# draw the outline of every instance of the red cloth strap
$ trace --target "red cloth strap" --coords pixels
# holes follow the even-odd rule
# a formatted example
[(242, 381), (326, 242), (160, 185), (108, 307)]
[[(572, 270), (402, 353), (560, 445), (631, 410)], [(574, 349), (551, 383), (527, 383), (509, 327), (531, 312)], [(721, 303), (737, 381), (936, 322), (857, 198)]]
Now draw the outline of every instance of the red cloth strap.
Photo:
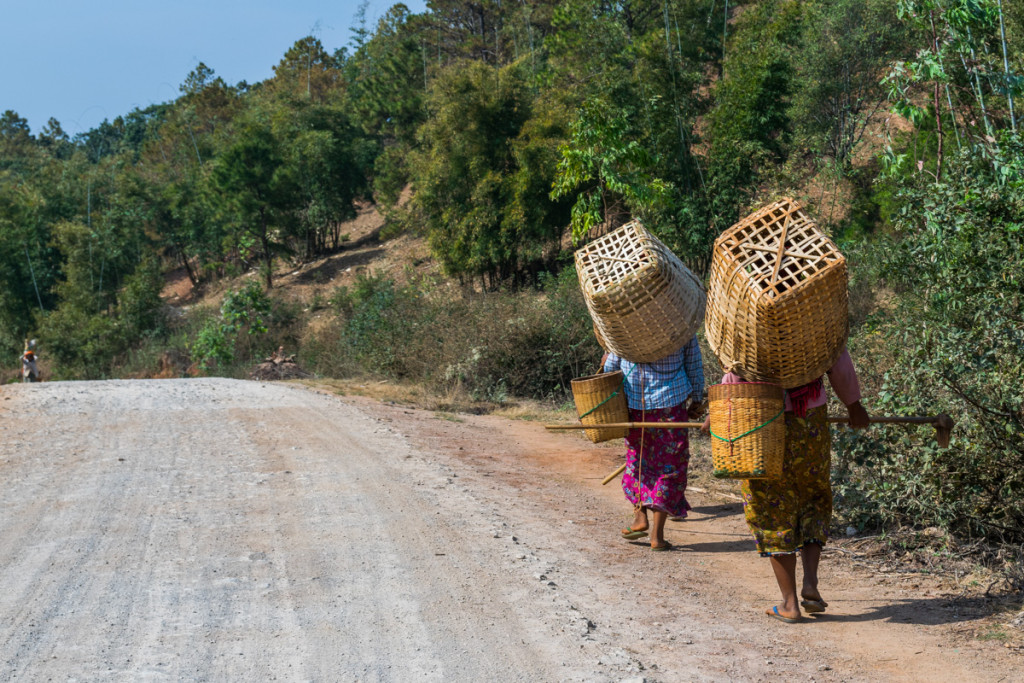
[(802, 418), (806, 417), (809, 402), (819, 399), (823, 390), (823, 380), (820, 376), (819, 378), (809, 383), (787, 391), (794, 414), (798, 417)]

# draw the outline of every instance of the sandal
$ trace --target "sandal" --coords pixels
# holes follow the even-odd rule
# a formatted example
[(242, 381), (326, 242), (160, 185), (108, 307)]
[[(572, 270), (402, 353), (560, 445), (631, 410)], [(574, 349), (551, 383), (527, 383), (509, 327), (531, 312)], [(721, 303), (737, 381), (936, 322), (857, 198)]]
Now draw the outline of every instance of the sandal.
[(765, 614), (770, 617), (777, 619), (783, 622), (791, 624), (798, 623), (802, 620), (800, 617), (795, 618), (787, 617), (779, 612), (777, 606), (773, 606), (770, 611), (766, 611)]
[(634, 540), (648, 536), (648, 532), (645, 530), (634, 530), (628, 527), (620, 531), (622, 537), (627, 540)]
[(823, 613), (825, 612), (828, 605), (825, 601), (806, 598), (803, 598), (800, 603), (803, 608), (808, 614)]

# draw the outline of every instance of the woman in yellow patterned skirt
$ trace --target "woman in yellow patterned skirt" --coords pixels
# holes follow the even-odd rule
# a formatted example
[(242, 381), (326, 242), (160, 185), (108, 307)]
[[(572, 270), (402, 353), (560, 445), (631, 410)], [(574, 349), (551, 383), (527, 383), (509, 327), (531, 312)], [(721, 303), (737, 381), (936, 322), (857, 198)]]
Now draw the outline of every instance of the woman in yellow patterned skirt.
[[(801, 607), (808, 613), (823, 613), (827, 606), (818, 588), (818, 568), (822, 548), (827, 541), (832, 515), (832, 494), (830, 482), (830, 433), (827, 418), (827, 402), (822, 377), (808, 384), (788, 390), (785, 396), (786, 442), (782, 476), (778, 479), (745, 480), (742, 487), (746, 520), (761, 555), (769, 558), (782, 595), (782, 602), (765, 611), (769, 616), (791, 624), (801, 619)], [(851, 427), (864, 429), (868, 424), (868, 416), (862, 405), (858, 379), (850, 355), (845, 349), (828, 373), (829, 382), (847, 409)], [(803, 572), (802, 585), (798, 596), (796, 578), (796, 554), (800, 555)], [(744, 381), (737, 373), (729, 372), (723, 377), (722, 384), (736, 383)], [(709, 431), (709, 420), (704, 422), (704, 430)]]

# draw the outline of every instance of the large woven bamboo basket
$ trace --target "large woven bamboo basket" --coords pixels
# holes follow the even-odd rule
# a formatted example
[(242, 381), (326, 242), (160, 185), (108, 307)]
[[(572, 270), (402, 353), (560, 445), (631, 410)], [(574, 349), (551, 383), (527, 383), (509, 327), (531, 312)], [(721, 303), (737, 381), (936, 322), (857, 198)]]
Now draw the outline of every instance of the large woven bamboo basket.
[(577, 273), (587, 305), (595, 324), (595, 332), (606, 349), (631, 362), (653, 362), (677, 351), (695, 335), (703, 319), (706, 295), (699, 279), (659, 240), (638, 221), (633, 221), (579, 249), (575, 255)]
[[(628, 409), (623, 382), (623, 374), (620, 370), (572, 380), (571, 386), (575, 403), (581, 422), (586, 425), (596, 425), (629, 422)], [(594, 443), (625, 437), (628, 431), (625, 427), (612, 429), (584, 429), (586, 436)]]
[(603, 338), (600, 331), (597, 326), (596, 321), (593, 325), (593, 330), (597, 341), (600, 346), (603, 350), (608, 351), (607, 342)]
[(724, 368), (737, 371), (747, 380), (776, 383), (789, 390), (819, 378), (835, 363), (845, 346), (848, 330), (847, 268), (845, 258), (796, 201), (785, 198), (739, 221), (716, 240), (713, 252), (705, 326), (709, 343)]
[(720, 478), (745, 479), (779, 478), (782, 474), (785, 440), (784, 393), (780, 386), (766, 383), (717, 384), (709, 388), (713, 476)]

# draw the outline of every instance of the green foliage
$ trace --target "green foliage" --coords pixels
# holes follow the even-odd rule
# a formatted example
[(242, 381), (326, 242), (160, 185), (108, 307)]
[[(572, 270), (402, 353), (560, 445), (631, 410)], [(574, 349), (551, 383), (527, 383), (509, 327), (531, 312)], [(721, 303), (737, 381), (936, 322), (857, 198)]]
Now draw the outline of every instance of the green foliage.
[(669, 184), (651, 174), (654, 160), (648, 150), (631, 135), (626, 114), (612, 109), (603, 101), (587, 101), (570, 126), (570, 140), (561, 149), (562, 157), (552, 192), (553, 199), (573, 194), (577, 196), (572, 212), (571, 228), (574, 242), (578, 242), (609, 217), (626, 212), (625, 207), (616, 208), (617, 203), (622, 202), (639, 214), (663, 208), (667, 200)]
[[(432, 85), (427, 101), (433, 115), (420, 131), (422, 148), (412, 156), (410, 163), (417, 192), (413, 200), (413, 216), (424, 231), (436, 256), (451, 275), (490, 276), (492, 284), (519, 275), (532, 260), (542, 257), (544, 247), (553, 243), (561, 232), (558, 213), (540, 184), (519, 174), (519, 154), (530, 148), (529, 142), (517, 145), (531, 116), (532, 99), (521, 64), (499, 69), (475, 61), (444, 71)], [(521, 223), (516, 212), (505, 212), (508, 205), (541, 207), (532, 214), (541, 223)]]
[(367, 159), (353, 127), (340, 107), (330, 106), (301, 106), (277, 126), (276, 136), (285, 142), (286, 162), (293, 175), (299, 233), (303, 242), (303, 255), (308, 258), (335, 250), (340, 246), (339, 224), (356, 216), (354, 200), (366, 192)]
[(892, 0), (822, 0), (806, 4), (801, 21), (805, 35), (800, 43), (799, 54), (793, 65), (795, 85), (789, 117), (795, 122), (796, 133), (810, 149), (827, 156), (841, 168), (845, 168), (872, 119), (885, 103), (878, 75), (906, 49), (907, 29), (897, 19)]
[(966, 149), (949, 158), (943, 183), (929, 182), (926, 175), (911, 176), (898, 186), (897, 199), (901, 208), (894, 218), (898, 239), (878, 245), (883, 278), (902, 293), (896, 313), (877, 330), (894, 367), (885, 373), (871, 407), (880, 413), (925, 414), (947, 407), (957, 422), (951, 449), (945, 451), (917, 441), (924, 434), (846, 443), (847, 456), (866, 476), (857, 487), (861, 496), (874, 504), (879, 515), (947, 528), (958, 535), (1020, 542), (1024, 537), (1024, 392), (1020, 381), (1024, 368), (1024, 147), (1018, 137), (1004, 136), (997, 150)]
[(272, 287), (273, 260), (276, 255), (290, 252), (288, 242), (283, 238), (290, 234), (295, 224), (293, 210), (298, 203), (293, 168), (287, 164), (282, 144), (268, 127), (257, 121), (243, 129), (236, 141), (218, 157), (211, 175), (223, 219), (255, 242), (262, 262), (264, 280), (268, 289)]
[(241, 290), (228, 292), (222, 302), (219, 319), (210, 319), (199, 332), (190, 349), (193, 358), (205, 369), (230, 366), (234, 361), (240, 345), (246, 339), (257, 340), (268, 332), (266, 320), (271, 311), (271, 300), (256, 282), (252, 282)]
[(697, 121), (708, 112), (711, 66), (720, 53), (720, 32), (708, 22), (714, 3), (690, 1), (670, 2), (657, 5), (610, 5), (585, 0), (560, 4), (553, 17), (554, 34), (550, 37), (552, 89), (563, 103), (575, 110), (566, 141), (561, 145), (558, 171), (551, 196), (568, 198), (573, 205), (571, 225), (574, 239), (579, 241), (599, 225), (613, 227), (633, 217), (640, 218), (698, 271), (706, 269), (711, 241), (716, 234), (714, 218), (709, 212), (715, 200), (708, 181), (706, 145), (701, 141)]
[(712, 145), (723, 144), (729, 149), (756, 151), (754, 162), (764, 159), (782, 160), (786, 154), (792, 133), (792, 123), (789, 113), (789, 101), (794, 89), (795, 63), (800, 46), (803, 3), (792, 0), (765, 0), (744, 13), (728, 46), (723, 78), (716, 90), (716, 103), (711, 115)]
[(406, 343), (411, 344), (416, 330), (415, 317), (416, 298), (412, 291), (397, 289), (394, 282), (380, 275), (366, 276), (360, 275), (351, 292), (345, 289), (336, 292), (331, 302), (345, 317), (344, 345), (347, 352), (359, 359), (360, 364), (376, 372), (397, 377), (408, 376)]
[(326, 51), (318, 38), (311, 36), (305, 36), (292, 45), (274, 68), (275, 76), (268, 84), (268, 88), (278, 97), (324, 103), (336, 97), (339, 85), (342, 81), (342, 74), (335, 58)]
[(347, 93), (348, 105), (354, 117), (366, 133), (387, 142), (403, 144), (406, 148), (414, 143), (416, 130), (425, 118), (423, 99), (426, 83), (424, 51), (416, 34), (416, 26), (407, 7), (396, 3), (381, 19), (372, 40), (363, 43), (344, 66), (350, 84)]
[(341, 319), (340, 328), (326, 338), (309, 342), (318, 352), (318, 371), (348, 373), (360, 368), (388, 377), (419, 381), (444, 390), (460, 390), (482, 399), (518, 396), (565, 400), (571, 379), (594, 371), (601, 354), (572, 268), (565, 268), (558, 277), (543, 276), (543, 296), (453, 294), (453, 290), (429, 279), (400, 287), (382, 275), (361, 276), (351, 289), (339, 289), (330, 300)]
[[(38, 317), (38, 335), (57, 379), (98, 379), (114, 375), (118, 363), (123, 361), (129, 349), (143, 338), (161, 333), (164, 323), (160, 293), (163, 283), (159, 270), (154, 261), (147, 260), (124, 278), (123, 285), (108, 303), (86, 287), (84, 264), (79, 263), (68, 270), (69, 279), (57, 285), (62, 299), (56, 308)], [(84, 233), (82, 226), (68, 224), (61, 226), (61, 238), (67, 243), (80, 239)]]

